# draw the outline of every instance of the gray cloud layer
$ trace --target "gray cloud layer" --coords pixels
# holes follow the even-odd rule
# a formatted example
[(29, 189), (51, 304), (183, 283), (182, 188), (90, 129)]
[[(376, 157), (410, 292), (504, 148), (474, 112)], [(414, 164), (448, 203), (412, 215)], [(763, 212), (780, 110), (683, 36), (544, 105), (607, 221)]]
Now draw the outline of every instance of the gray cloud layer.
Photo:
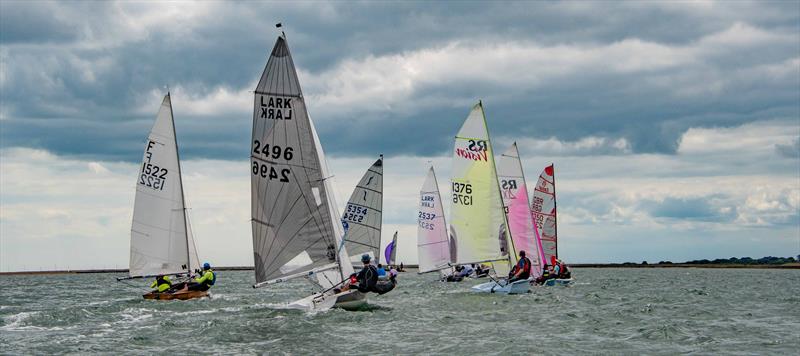
[[(1, 147), (41, 147), (61, 154), (132, 161), (140, 159), (141, 144), (157, 108), (153, 99), (167, 85), (178, 89), (175, 97), (177, 126), (185, 158), (241, 158), (247, 156), (253, 83), (261, 72), (276, 34), (273, 23), (283, 21), (314, 117), (327, 150), (334, 155), (435, 154), (448, 150), (453, 135), (474, 99), (484, 98), (493, 136), (578, 141), (587, 137), (626, 142), (625, 153), (675, 153), (679, 137), (691, 127), (729, 127), (765, 120), (800, 118), (800, 2), (685, 2), (433, 3), (424, 2), (382, 3), (172, 3), (38, 2), (0, 1), (0, 101)], [(777, 143), (775, 155), (797, 156), (797, 143)]]

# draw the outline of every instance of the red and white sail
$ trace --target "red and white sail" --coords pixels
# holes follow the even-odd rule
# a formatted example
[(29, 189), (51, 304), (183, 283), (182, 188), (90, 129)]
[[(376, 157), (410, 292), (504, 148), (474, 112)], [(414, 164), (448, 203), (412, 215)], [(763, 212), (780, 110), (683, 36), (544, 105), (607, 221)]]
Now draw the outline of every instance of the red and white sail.
[(531, 210), (535, 225), (537, 235), (541, 242), (545, 260), (546, 263), (551, 265), (554, 258), (558, 258), (557, 247), (557, 218), (555, 189), (554, 168), (552, 164), (546, 167), (540, 175), (534, 190), (531, 205)]

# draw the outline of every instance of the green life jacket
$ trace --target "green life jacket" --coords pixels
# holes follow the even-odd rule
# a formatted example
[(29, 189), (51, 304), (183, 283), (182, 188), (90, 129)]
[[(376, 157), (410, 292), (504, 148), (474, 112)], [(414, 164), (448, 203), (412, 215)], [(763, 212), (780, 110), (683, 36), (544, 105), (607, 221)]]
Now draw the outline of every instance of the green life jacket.
[(204, 277), (206, 273), (211, 273), (211, 278), (209, 278), (205, 279), (202, 283), (208, 285), (208, 286), (212, 286), (215, 284), (216, 280), (216, 275), (213, 270), (210, 269), (204, 272)]

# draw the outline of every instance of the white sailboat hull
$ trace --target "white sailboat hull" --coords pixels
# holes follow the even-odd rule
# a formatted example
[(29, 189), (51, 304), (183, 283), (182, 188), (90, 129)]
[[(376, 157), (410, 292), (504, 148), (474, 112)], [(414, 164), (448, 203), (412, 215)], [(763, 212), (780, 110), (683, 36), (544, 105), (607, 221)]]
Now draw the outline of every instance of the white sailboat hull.
[(337, 294), (329, 293), (318, 293), (292, 302), (287, 305), (287, 309), (294, 309), (305, 310), (309, 312), (315, 312), (327, 310), (335, 307), (347, 310), (359, 309), (367, 304), (367, 299), (366, 295), (356, 290), (349, 290)]
[(518, 280), (508, 284), (504, 279), (499, 281), (493, 281), (477, 285), (471, 288), (472, 292), (505, 294), (521, 294), (528, 293), (530, 288), (530, 282), (527, 280)]
[(334, 307), (339, 308), (346, 310), (355, 310), (359, 309), (363, 307), (367, 304), (367, 295), (356, 290), (349, 290), (336, 295), (336, 299)]

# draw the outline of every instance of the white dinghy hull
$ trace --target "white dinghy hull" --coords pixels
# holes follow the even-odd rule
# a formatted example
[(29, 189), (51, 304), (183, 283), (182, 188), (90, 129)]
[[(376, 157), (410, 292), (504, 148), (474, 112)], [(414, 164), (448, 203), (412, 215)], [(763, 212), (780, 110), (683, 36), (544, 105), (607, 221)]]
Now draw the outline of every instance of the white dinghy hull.
[(493, 281), (477, 285), (471, 288), (473, 292), (506, 294), (521, 294), (528, 293), (530, 288), (530, 282), (527, 280), (520, 280), (509, 283), (507, 283), (503, 280), (499, 281)]
[(346, 310), (355, 310), (361, 308), (367, 304), (367, 299), (366, 295), (356, 290), (349, 290), (337, 294), (327, 293), (322, 294), (318, 293), (292, 302), (287, 305), (287, 309), (294, 309), (305, 310), (309, 312), (317, 312), (327, 310), (333, 308), (340, 308)]

